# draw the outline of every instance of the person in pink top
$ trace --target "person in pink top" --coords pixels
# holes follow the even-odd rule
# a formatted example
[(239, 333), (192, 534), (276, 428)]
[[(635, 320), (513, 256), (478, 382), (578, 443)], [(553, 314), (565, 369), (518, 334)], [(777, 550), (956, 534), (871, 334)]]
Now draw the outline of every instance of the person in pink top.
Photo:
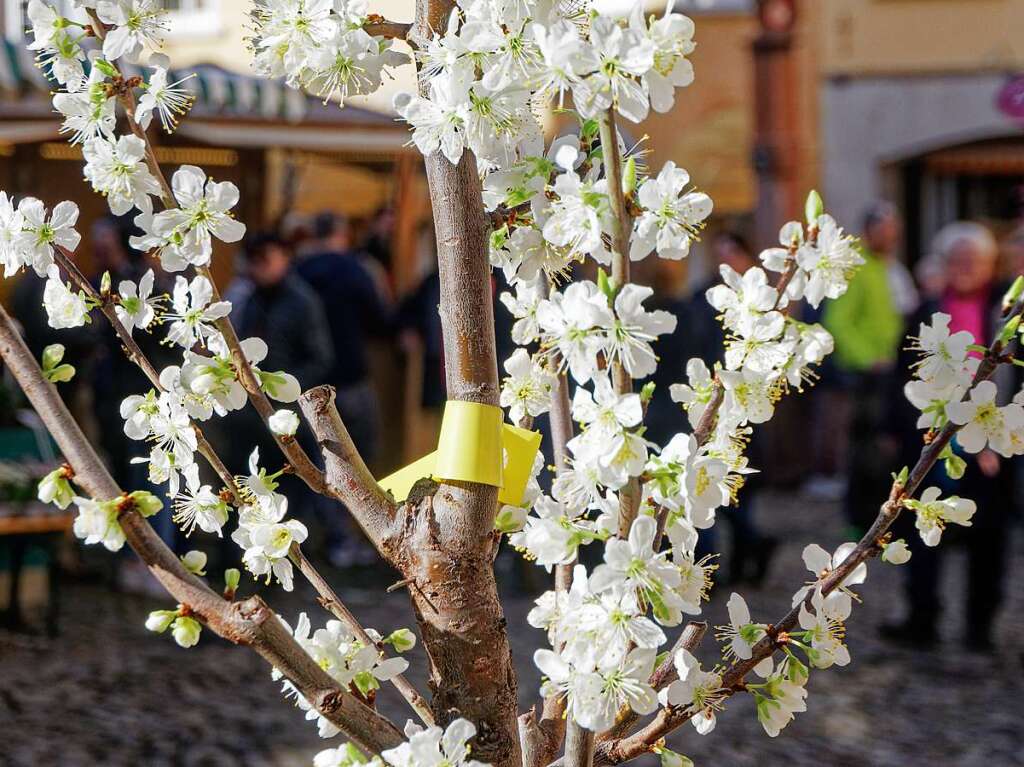
[[(978, 507), (971, 526), (946, 530), (949, 542), (962, 544), (967, 552), (966, 602), (963, 644), (972, 650), (991, 651), (995, 618), (1002, 601), (1014, 509), (1014, 461), (1001, 458), (989, 449), (975, 455), (960, 453), (967, 461), (967, 469), (961, 480), (950, 480), (940, 463), (929, 475), (922, 486), (939, 486), (944, 497), (956, 494), (974, 500)], [(950, 332), (969, 331), (979, 344), (987, 344), (999, 318), (1003, 288), (996, 283), (998, 246), (990, 231), (978, 223), (958, 222), (943, 228), (935, 239), (935, 252), (942, 266), (943, 281), (935, 298), (925, 303), (908, 326), (908, 335), (916, 335), (921, 323), (928, 321), (933, 312), (944, 312), (950, 316)], [(907, 617), (903, 622), (882, 627), (882, 636), (920, 648), (936, 644), (942, 610), (941, 571), (949, 551), (945, 536), (941, 547), (934, 548), (923, 545), (911, 515), (904, 515), (895, 536), (906, 538), (913, 552), (906, 570)], [(920, 450), (921, 436), (915, 425), (917, 414), (900, 391), (894, 391), (890, 399), (893, 408), (888, 425), (901, 443), (904, 463), (911, 466)], [(1014, 367), (1005, 366), (996, 380), (1001, 404), (1008, 401), (1020, 387)], [(909, 355), (897, 366), (905, 372), (912, 359)]]

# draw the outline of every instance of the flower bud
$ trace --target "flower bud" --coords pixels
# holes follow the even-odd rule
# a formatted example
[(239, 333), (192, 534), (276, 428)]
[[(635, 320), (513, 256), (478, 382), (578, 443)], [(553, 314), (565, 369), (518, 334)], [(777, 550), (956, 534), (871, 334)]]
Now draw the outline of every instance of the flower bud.
[(188, 571), (196, 575), (201, 576), (205, 575), (205, 567), (207, 563), (207, 555), (201, 551), (195, 550), (191, 550), (180, 558), (183, 564)]
[(882, 561), (895, 565), (905, 564), (911, 557), (911, 553), (904, 539), (898, 539), (887, 544), (883, 544), (883, 551), (881, 557)]
[(144, 517), (148, 517), (157, 514), (163, 507), (163, 502), (153, 494), (147, 491), (134, 491), (129, 496), (140, 515)]
[(64, 467), (59, 467), (42, 478), (39, 483), (37, 493), (38, 499), (44, 503), (53, 503), (61, 509), (66, 509), (70, 504), (74, 496), (74, 492), (68, 481)]
[(198, 643), (202, 627), (200, 623), (193, 618), (185, 616), (179, 616), (174, 621), (172, 629), (172, 633), (175, 641), (178, 645), (184, 648), (191, 647)]
[(296, 413), (287, 409), (281, 409), (272, 414), (268, 420), (269, 428), (275, 435), (282, 436), (294, 436), (299, 426), (299, 419)]
[(403, 628), (391, 633), (384, 641), (392, 645), (397, 652), (401, 653), (412, 649), (416, 644), (416, 636), (409, 629)]
[(166, 610), (158, 610), (150, 613), (145, 623), (146, 630), (157, 633), (162, 633), (168, 629), (172, 622), (176, 619), (178, 615), (176, 611)]

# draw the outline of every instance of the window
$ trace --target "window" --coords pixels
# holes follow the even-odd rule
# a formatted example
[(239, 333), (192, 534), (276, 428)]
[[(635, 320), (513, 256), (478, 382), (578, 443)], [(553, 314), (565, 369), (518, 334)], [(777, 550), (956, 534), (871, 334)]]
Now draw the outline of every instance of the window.
[(197, 38), (215, 36), (223, 30), (219, 12), (218, 0), (164, 0), (163, 5), (167, 11), (168, 29), (168, 37), (172, 39), (182, 37)]
[[(217, 34), (223, 29), (219, 14), (218, 0), (163, 0), (163, 7), (167, 10), (168, 37), (207, 37)], [(29, 0), (0, 0), (2, 9), (3, 33), (8, 39), (21, 40), (30, 25), (27, 13)], [(84, 11), (75, 7), (71, 0), (50, 0), (66, 17), (84, 23), (88, 21)]]
[[(31, 26), (27, 11), (29, 0), (3, 0), (3, 33), (8, 39), (19, 40), (25, 37), (26, 30)], [(52, 0), (54, 5), (59, 8), (62, 14), (68, 18), (83, 22), (87, 19), (85, 12), (75, 7), (70, 0)]]

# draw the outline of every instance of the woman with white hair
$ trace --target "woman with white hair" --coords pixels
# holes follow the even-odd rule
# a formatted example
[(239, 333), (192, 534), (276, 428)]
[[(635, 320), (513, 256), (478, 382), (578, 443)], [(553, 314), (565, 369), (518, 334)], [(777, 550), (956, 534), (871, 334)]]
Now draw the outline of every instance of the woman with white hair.
[[(967, 548), (968, 564), (964, 645), (977, 651), (991, 650), (994, 619), (1002, 601), (1013, 505), (1012, 463), (987, 450), (974, 456), (961, 453), (968, 466), (961, 480), (950, 480), (940, 463), (924, 482), (941, 487), (944, 496), (956, 494), (976, 500), (978, 508), (971, 527), (947, 531), (951, 541), (958, 540)], [(986, 344), (1000, 315), (1003, 290), (996, 284), (998, 245), (989, 229), (974, 222), (957, 222), (944, 227), (935, 238), (934, 250), (943, 273), (944, 288), (939, 296), (923, 305), (907, 329), (911, 335), (936, 311), (950, 315), (949, 332), (969, 331), (979, 343)], [(923, 545), (912, 528), (912, 520), (899, 520), (906, 527), (902, 532), (914, 551), (907, 570), (906, 593), (909, 609), (905, 622), (883, 627), (882, 636), (921, 647), (936, 643), (942, 602), (939, 591), (941, 569), (948, 547), (932, 548)], [(921, 437), (915, 426), (917, 413), (898, 391), (891, 398), (894, 409), (890, 423), (901, 440), (906, 464), (911, 466), (920, 449)], [(1007, 377), (996, 381), (1004, 403), (1015, 393), (1015, 368), (1004, 366)], [(909, 356), (898, 367), (905, 372), (912, 361)]]

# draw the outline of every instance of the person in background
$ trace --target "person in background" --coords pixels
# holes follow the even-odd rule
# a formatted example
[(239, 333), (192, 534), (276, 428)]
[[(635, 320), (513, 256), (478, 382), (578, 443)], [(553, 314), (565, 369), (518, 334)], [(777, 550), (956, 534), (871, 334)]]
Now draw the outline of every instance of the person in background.
[(910, 275), (897, 256), (903, 228), (898, 212), (890, 203), (882, 201), (871, 204), (864, 216), (861, 254), (865, 261), (850, 282), (846, 293), (835, 300), (827, 302), (821, 321), (835, 339), (834, 368), (838, 385), (846, 394), (848, 417), (837, 419), (831, 430), (840, 440), (845, 430), (848, 434), (846, 465), (845, 515), (853, 531), (864, 531), (877, 514), (878, 497), (884, 497), (890, 482), (889, 472), (897, 447), (880, 436), (883, 410), (893, 377), (907, 318), (916, 310), (919, 300)]
[[(987, 449), (973, 456), (952, 445), (968, 465), (961, 480), (950, 479), (940, 462), (925, 479), (921, 487), (939, 486), (943, 498), (955, 494), (975, 501), (978, 507), (969, 527), (948, 526), (938, 547), (925, 547), (914, 526), (913, 514), (906, 512), (901, 517), (894, 537), (904, 537), (913, 553), (904, 573), (908, 615), (903, 622), (882, 627), (882, 636), (917, 647), (931, 646), (938, 640), (938, 624), (943, 608), (940, 592), (941, 569), (952, 544), (962, 543), (968, 552), (964, 644), (975, 651), (991, 651), (995, 618), (1003, 597), (1013, 513), (1014, 463)], [(946, 287), (938, 299), (925, 303), (912, 319), (908, 333), (916, 334), (921, 323), (930, 323), (934, 311), (950, 315), (949, 332), (970, 331), (978, 344), (988, 344), (999, 321), (1003, 291), (996, 283), (998, 249), (993, 235), (982, 225), (960, 221), (946, 227), (937, 235), (935, 250), (944, 267)], [(919, 414), (903, 396), (902, 383), (910, 379), (909, 369), (918, 356), (905, 349), (898, 365), (902, 374), (890, 397), (891, 411), (885, 425), (900, 441), (903, 452), (897, 465), (914, 465), (922, 448), (922, 435), (915, 425)], [(994, 378), (999, 391), (998, 404), (1005, 405), (1020, 386), (1016, 367), (1005, 365), (998, 369)]]
[[(376, 458), (380, 434), (380, 413), (377, 395), (371, 382), (369, 344), (371, 338), (389, 335), (392, 323), (392, 308), (352, 243), (348, 225), (344, 218), (331, 213), (322, 213), (315, 218), (314, 235), (319, 245), (297, 265), (297, 272), (320, 298), (325, 311), (333, 352), (325, 381), (335, 387), (337, 407), (356, 446), (365, 461), (372, 467)], [(348, 535), (342, 528), (329, 529), (328, 551), (332, 562), (340, 567), (371, 560), (372, 551), (358, 537), (354, 530)], [(334, 516), (343, 517), (335, 508)]]
[(368, 464), (374, 461), (379, 433), (379, 409), (375, 393), (371, 384), (367, 344), (371, 336), (387, 335), (392, 323), (391, 308), (382, 296), (373, 278), (354, 249), (346, 222), (341, 216), (323, 212), (315, 220), (314, 233), (320, 247), (297, 265), (297, 272), (320, 298), (325, 309), (330, 336), (334, 351), (326, 381), (336, 388), (338, 408), (357, 447)]
[(446, 386), (443, 353), (443, 334), (439, 311), (440, 297), (440, 283), (432, 227), (424, 227), (419, 238), (419, 251), (427, 272), (414, 290), (403, 299), (398, 308), (397, 321), (400, 345), (406, 357), (407, 370), (411, 372), (407, 383), (415, 389), (413, 413), (406, 413), (407, 417), (412, 417), (414, 428), (407, 430), (406, 445), (410, 460), (431, 451), (436, 444), (446, 397)]
[[(686, 301), (661, 301), (656, 308), (667, 309), (678, 315), (677, 329), (671, 336), (663, 337), (655, 344), (655, 352), (661, 358), (654, 379), (656, 384), (655, 395), (648, 407), (647, 422), (650, 426), (651, 438), (663, 444), (677, 432), (691, 430), (678, 404), (671, 402), (668, 392), (671, 384), (685, 380), (686, 361), (695, 357), (702, 359), (710, 370), (724, 359), (724, 332), (716, 311), (706, 299), (706, 290), (721, 282), (719, 267), (725, 265), (741, 274), (758, 264), (749, 245), (741, 235), (728, 230), (715, 235), (711, 241), (714, 268), (708, 280), (697, 288)], [(756, 480), (747, 483), (739, 493), (737, 502), (722, 509), (722, 514), (730, 528), (730, 555), (728, 561), (727, 581), (732, 584), (748, 582), (756, 585), (764, 579), (777, 544), (776, 538), (761, 533), (754, 518), (757, 496)], [(747, 452), (753, 466), (758, 466), (759, 441), (756, 430)], [(699, 553), (712, 553), (715, 543), (703, 530)]]

